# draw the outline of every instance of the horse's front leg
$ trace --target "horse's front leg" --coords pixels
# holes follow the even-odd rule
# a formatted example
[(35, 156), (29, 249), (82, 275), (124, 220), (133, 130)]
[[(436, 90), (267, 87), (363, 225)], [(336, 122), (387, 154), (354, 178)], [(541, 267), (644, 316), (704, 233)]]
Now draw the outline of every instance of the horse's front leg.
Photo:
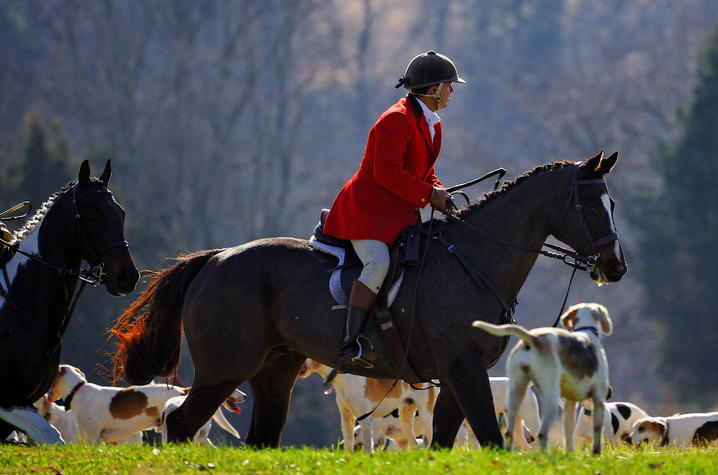
[(434, 440), (431, 446), (452, 447), (457, 432), (463, 418), (466, 418), (482, 447), (493, 446), (502, 447), (503, 441), (495, 414), (488, 373), (484, 366), (479, 352), (475, 349), (467, 347), (454, 361), (448, 369), (440, 374), (441, 390), (437, 399), (434, 414)]

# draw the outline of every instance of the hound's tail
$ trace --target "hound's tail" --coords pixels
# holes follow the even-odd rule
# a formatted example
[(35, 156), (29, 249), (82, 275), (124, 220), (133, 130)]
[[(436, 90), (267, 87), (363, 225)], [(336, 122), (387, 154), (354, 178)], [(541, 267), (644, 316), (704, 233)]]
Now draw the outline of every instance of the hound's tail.
[(175, 373), (179, 361), (182, 326), (180, 318), (186, 291), (192, 280), (210, 258), (222, 251), (222, 249), (212, 249), (181, 255), (176, 258), (177, 263), (169, 268), (153, 273), (153, 278), (143, 293), (118, 318), (109, 332), (111, 336), (115, 336), (118, 340), (116, 353), (111, 355), (114, 365), (113, 376), (115, 381), (123, 377), (132, 384), (148, 384), (154, 376), (167, 376)]
[(479, 320), (475, 320), (472, 324), (472, 326), (480, 329), (497, 336), (506, 336), (513, 335), (520, 339), (529, 345), (536, 346), (538, 342), (538, 339), (522, 326), (511, 324), (495, 325)]

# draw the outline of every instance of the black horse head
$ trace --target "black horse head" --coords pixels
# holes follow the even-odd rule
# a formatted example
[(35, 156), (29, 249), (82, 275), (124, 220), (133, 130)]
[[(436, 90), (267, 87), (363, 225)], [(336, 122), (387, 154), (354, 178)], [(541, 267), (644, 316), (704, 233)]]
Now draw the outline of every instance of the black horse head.
[(72, 190), (74, 217), (73, 233), (76, 247), (81, 257), (95, 268), (100, 269), (101, 281), (111, 295), (121, 296), (133, 291), (139, 278), (139, 273), (132, 259), (123, 232), (125, 211), (117, 202), (108, 188), (111, 172), (110, 160), (108, 160), (104, 170), (99, 179), (90, 176), (89, 161), (84, 161), (81, 166), (77, 183)]
[(577, 164), (571, 171), (571, 189), (566, 210), (554, 235), (560, 240), (570, 245), (581, 255), (595, 257), (595, 263), (590, 272), (591, 278), (599, 284), (618, 282), (628, 269), (618, 236), (613, 216), (615, 204), (608, 191), (604, 175), (609, 173), (617, 161), (618, 151), (605, 158), (602, 151), (593, 157)]

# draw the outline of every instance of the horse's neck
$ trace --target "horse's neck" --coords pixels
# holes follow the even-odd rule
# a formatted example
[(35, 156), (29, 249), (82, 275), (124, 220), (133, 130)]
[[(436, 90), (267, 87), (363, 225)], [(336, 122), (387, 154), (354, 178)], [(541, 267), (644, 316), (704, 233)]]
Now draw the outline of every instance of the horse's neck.
[(473, 246), (468, 250), (503, 293), (511, 299), (515, 298), (539, 255), (519, 248), (539, 250), (551, 232), (551, 225), (557, 221), (567, 202), (569, 195), (568, 173), (563, 169), (557, 169), (533, 176), (523, 183), (494, 198), (483, 206), (470, 212), (465, 218), (468, 223), (480, 229), (488, 235), (504, 242), (513, 244), (518, 247), (508, 246), (492, 240), (478, 237), (470, 231), (459, 228), (464, 240), (469, 239)]
[[(17, 252), (6, 266), (7, 280), (3, 274), (0, 281), (15, 305), (41, 327), (52, 330), (67, 309), (76, 280), (62, 277), (59, 272), (31, 259), (26, 254), (35, 256), (41, 260), (59, 267), (73, 267), (72, 259), (63, 254), (61, 240), (47, 235), (46, 224), (53, 219), (50, 210), (40, 223), (21, 241), (19, 248), (23, 253)], [(0, 298), (1, 308), (6, 305), (5, 298)], [(37, 299), (36, 295), (42, 295), (42, 299)]]

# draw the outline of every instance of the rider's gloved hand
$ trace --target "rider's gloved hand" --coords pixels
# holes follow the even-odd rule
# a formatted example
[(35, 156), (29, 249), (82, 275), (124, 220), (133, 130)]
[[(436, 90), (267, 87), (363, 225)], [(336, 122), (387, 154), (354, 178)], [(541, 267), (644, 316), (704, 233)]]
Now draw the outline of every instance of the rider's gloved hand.
[(431, 205), (439, 209), (443, 210), (447, 212), (453, 212), (456, 208), (450, 196), (443, 188), (433, 187), (429, 200)]

